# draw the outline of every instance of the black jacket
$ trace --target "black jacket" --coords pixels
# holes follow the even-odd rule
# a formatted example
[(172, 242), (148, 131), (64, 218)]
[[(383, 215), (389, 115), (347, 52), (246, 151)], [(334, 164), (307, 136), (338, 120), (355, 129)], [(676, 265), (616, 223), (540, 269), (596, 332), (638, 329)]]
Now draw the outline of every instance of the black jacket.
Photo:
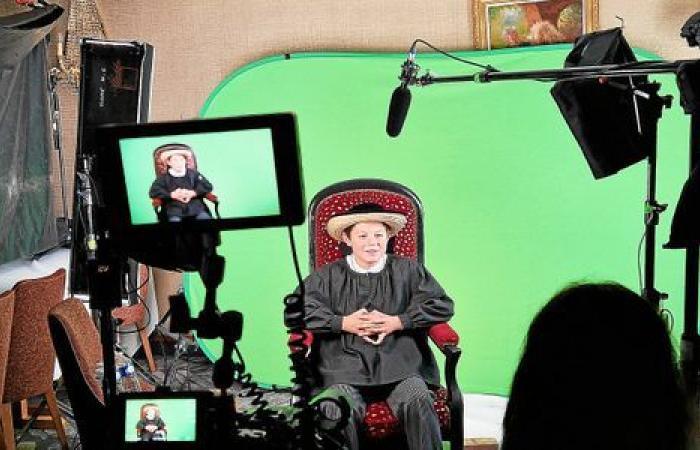
[[(188, 168), (183, 177), (174, 177), (168, 172), (158, 177), (153, 183), (149, 191), (149, 197), (163, 199), (165, 210), (167, 216), (191, 217), (203, 212), (209, 213), (208, 209), (201, 199), (213, 190), (212, 184), (203, 176), (198, 171)], [(197, 193), (197, 197), (192, 199), (189, 203), (183, 203), (171, 198), (169, 194), (179, 188), (193, 190)]]
[[(421, 376), (428, 384), (439, 385), (439, 371), (427, 340), (427, 327), (450, 319), (453, 314), (453, 302), (422, 264), (412, 260), (388, 254), (385, 267), (378, 273), (361, 274), (352, 270), (344, 258), (326, 265), (309, 276), (305, 281), (305, 320), (307, 328), (315, 334), (314, 344), (317, 348), (318, 368), (324, 387), (337, 383), (344, 383), (358, 386), (381, 385), (392, 383), (413, 376)], [(399, 316), (404, 328), (389, 335), (377, 346), (365, 342), (361, 337), (341, 331), (342, 317), (363, 307), (369, 310), (376, 309), (386, 314)]]

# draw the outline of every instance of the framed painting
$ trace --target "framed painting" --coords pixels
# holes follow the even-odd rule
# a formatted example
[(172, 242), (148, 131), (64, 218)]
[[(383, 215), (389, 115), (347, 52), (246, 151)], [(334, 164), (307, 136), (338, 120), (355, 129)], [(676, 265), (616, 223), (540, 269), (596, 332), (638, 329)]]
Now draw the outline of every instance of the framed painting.
[(492, 0), (473, 0), (473, 27), (474, 47), (478, 49), (491, 49), (572, 42), (580, 35), (598, 29), (599, 0), (520, 0), (516, 1)]

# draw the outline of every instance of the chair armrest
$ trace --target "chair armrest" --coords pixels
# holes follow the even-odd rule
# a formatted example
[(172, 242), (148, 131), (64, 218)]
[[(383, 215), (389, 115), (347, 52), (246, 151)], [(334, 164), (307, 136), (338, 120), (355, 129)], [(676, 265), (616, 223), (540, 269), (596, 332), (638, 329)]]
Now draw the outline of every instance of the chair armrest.
[(218, 198), (213, 192), (209, 192), (204, 195), (204, 199), (205, 198), (214, 204), (215, 214), (216, 218), (218, 219), (222, 218), (220, 217), (219, 208), (219, 203)]
[[(299, 333), (290, 333), (287, 344), (291, 352), (294, 353), (302, 349), (301, 348), (300, 343), (304, 345), (307, 349), (307, 353), (313, 343), (314, 337), (312, 332), (308, 330), (302, 330), (301, 334)], [(301, 343), (299, 340), (301, 337)]]
[(445, 356), (445, 383), (448, 395), (447, 401), (450, 411), (450, 449), (463, 449), (464, 433), (463, 397), (457, 381), (456, 372), (457, 364), (461, 355), (461, 350), (458, 346), (459, 342), (459, 336), (453, 328), (447, 323), (439, 323), (429, 328), (428, 335)]
[(428, 330), (428, 335), (438, 348), (445, 354), (446, 354), (445, 346), (452, 346), (456, 347), (459, 343), (459, 336), (453, 328), (447, 323), (440, 323), (430, 327)]

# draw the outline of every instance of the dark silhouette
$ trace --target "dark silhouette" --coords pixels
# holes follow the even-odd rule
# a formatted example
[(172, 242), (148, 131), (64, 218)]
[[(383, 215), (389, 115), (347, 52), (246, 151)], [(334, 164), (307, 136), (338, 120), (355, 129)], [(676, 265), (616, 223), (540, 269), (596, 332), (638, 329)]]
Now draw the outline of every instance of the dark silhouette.
[(688, 448), (690, 421), (689, 405), (684, 395), (674, 352), (665, 323), (652, 307), (637, 294), (618, 284), (575, 284), (553, 297), (535, 317), (529, 329), (523, 354), (512, 383), (510, 399), (504, 419), (503, 450), (684, 450)]

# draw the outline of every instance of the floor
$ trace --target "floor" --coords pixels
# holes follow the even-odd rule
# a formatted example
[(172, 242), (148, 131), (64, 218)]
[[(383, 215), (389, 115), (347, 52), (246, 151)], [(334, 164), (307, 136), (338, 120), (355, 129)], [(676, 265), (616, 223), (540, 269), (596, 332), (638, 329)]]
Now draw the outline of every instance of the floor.
[[(167, 375), (167, 384), (174, 390), (192, 390), (209, 389), (212, 385), (211, 381), (212, 365), (190, 340), (186, 340), (174, 343), (163, 343), (161, 339), (152, 336), (154, 354), (158, 370), (152, 375), (161, 384)], [(491, 395), (465, 394), (465, 423), (466, 437), (488, 437), (501, 439), (501, 422), (507, 400), (503, 397)], [(18, 446), (19, 450), (49, 450), (60, 449), (54, 431), (30, 429), (23, 437)], [(289, 404), (290, 394), (286, 392), (268, 393), (265, 398), (272, 404), (281, 405)], [(70, 449), (78, 448), (77, 434), (71, 419), (67, 414), (68, 432)], [(68, 411), (70, 407), (64, 388), (60, 384), (57, 392), (59, 401)], [(236, 401), (238, 409), (244, 409), (250, 406), (250, 400), (245, 397), (237, 396)], [(145, 360), (139, 351), (135, 356), (136, 362), (145, 367)], [(179, 355), (174, 354), (177, 348)]]

